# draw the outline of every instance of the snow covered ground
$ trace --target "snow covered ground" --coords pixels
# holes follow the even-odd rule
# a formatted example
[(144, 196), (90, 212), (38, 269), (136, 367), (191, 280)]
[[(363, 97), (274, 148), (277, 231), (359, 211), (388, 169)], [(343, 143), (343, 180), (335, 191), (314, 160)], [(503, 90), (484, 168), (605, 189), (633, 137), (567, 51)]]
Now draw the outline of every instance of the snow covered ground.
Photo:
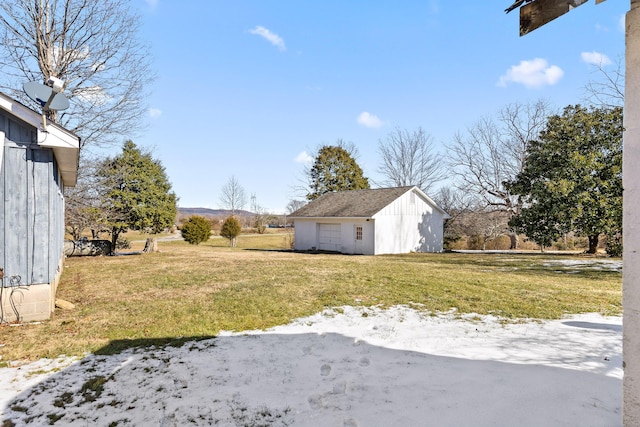
[(505, 324), (490, 316), (456, 316), (454, 312), (432, 316), (402, 305), (387, 310), (346, 307), (326, 311), (265, 332), (223, 333), (215, 339), (189, 342), (181, 347), (131, 350), (112, 356), (90, 355), (82, 359), (43, 360), (18, 367), (0, 369), (0, 421), (11, 420), (16, 425), (106, 426), (183, 426), (188, 425), (261, 426), (621, 426), (622, 318), (587, 314), (554, 321)]

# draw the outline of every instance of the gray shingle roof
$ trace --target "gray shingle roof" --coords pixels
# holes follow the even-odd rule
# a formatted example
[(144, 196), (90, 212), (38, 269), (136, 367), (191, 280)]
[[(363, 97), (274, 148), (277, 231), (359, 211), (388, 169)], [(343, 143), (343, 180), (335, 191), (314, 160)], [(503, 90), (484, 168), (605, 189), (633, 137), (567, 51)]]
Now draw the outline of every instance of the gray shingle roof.
[(405, 186), (405, 187), (359, 190), (345, 191), (326, 193), (303, 207), (290, 214), (289, 218), (302, 217), (360, 217), (371, 217), (402, 195), (414, 187), (412, 186)]

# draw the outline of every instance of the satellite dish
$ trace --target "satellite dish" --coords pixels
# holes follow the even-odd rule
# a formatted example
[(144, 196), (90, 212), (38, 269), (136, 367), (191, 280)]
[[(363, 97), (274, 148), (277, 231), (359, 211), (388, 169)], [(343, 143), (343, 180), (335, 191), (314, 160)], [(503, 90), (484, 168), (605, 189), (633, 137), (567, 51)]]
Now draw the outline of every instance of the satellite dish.
[(44, 111), (54, 110), (55, 111), (68, 109), (70, 105), (66, 96), (49, 86), (36, 82), (28, 82), (23, 85), (24, 91), (29, 97), (31, 99), (42, 107)]

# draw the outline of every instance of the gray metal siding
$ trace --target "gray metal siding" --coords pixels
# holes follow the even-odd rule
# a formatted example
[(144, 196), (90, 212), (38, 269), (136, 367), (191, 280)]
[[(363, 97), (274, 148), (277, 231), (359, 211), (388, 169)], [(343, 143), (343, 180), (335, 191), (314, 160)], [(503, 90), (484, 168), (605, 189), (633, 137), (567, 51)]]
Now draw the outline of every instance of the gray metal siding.
[[(2, 140), (3, 159), (0, 165), (0, 188), (3, 192), (0, 198), (0, 264), (1, 262), (0, 268), (3, 268), (5, 274), (9, 274), (6, 268), (6, 238), (5, 240), (6, 216), (5, 201), (8, 195), (5, 190), (7, 187), (5, 184), (6, 159), (4, 157), (7, 151), (5, 147), (5, 139)], [(4, 121), (4, 116), (0, 115), (0, 126)]]
[[(64, 235), (64, 210), (63, 189), (52, 150), (30, 145), (15, 144), (7, 138), (4, 142), (4, 158), (0, 172), (0, 186), (3, 190), (3, 196), (0, 202), (0, 265), (4, 270), (7, 284), (10, 276), (20, 275), (23, 284), (53, 283), (62, 254)], [(22, 138), (30, 136), (30, 130), (14, 128), (12, 134)]]
[(28, 261), (28, 251), (29, 243), (27, 239), (28, 230), (27, 177), (27, 169), (26, 148), (14, 147), (5, 147), (4, 159), (5, 179), (4, 193), (5, 197), (4, 216), (5, 241), (4, 245), (5, 249), (4, 270), (7, 277), (18, 275), (26, 281), (29, 276)]
[(51, 185), (53, 178), (52, 172), (53, 154), (51, 150), (31, 150), (31, 161), (29, 165), (32, 173), (27, 188), (32, 191), (28, 200), (29, 212), (28, 216), (29, 226), (28, 230), (32, 234), (27, 238), (30, 244), (29, 259), (31, 260), (30, 283), (51, 283), (54, 277), (49, 277), (50, 263), (50, 249), (55, 243), (57, 237), (51, 228), (52, 222), (52, 212), (54, 205), (50, 194), (52, 190)]

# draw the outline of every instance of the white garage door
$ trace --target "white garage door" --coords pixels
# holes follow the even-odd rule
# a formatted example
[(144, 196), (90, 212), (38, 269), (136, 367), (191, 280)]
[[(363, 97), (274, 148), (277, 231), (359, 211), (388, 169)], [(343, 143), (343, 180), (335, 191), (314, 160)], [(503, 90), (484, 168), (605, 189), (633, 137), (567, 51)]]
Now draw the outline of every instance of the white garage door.
[(341, 251), (341, 224), (319, 224), (318, 247), (319, 250), (336, 251)]

